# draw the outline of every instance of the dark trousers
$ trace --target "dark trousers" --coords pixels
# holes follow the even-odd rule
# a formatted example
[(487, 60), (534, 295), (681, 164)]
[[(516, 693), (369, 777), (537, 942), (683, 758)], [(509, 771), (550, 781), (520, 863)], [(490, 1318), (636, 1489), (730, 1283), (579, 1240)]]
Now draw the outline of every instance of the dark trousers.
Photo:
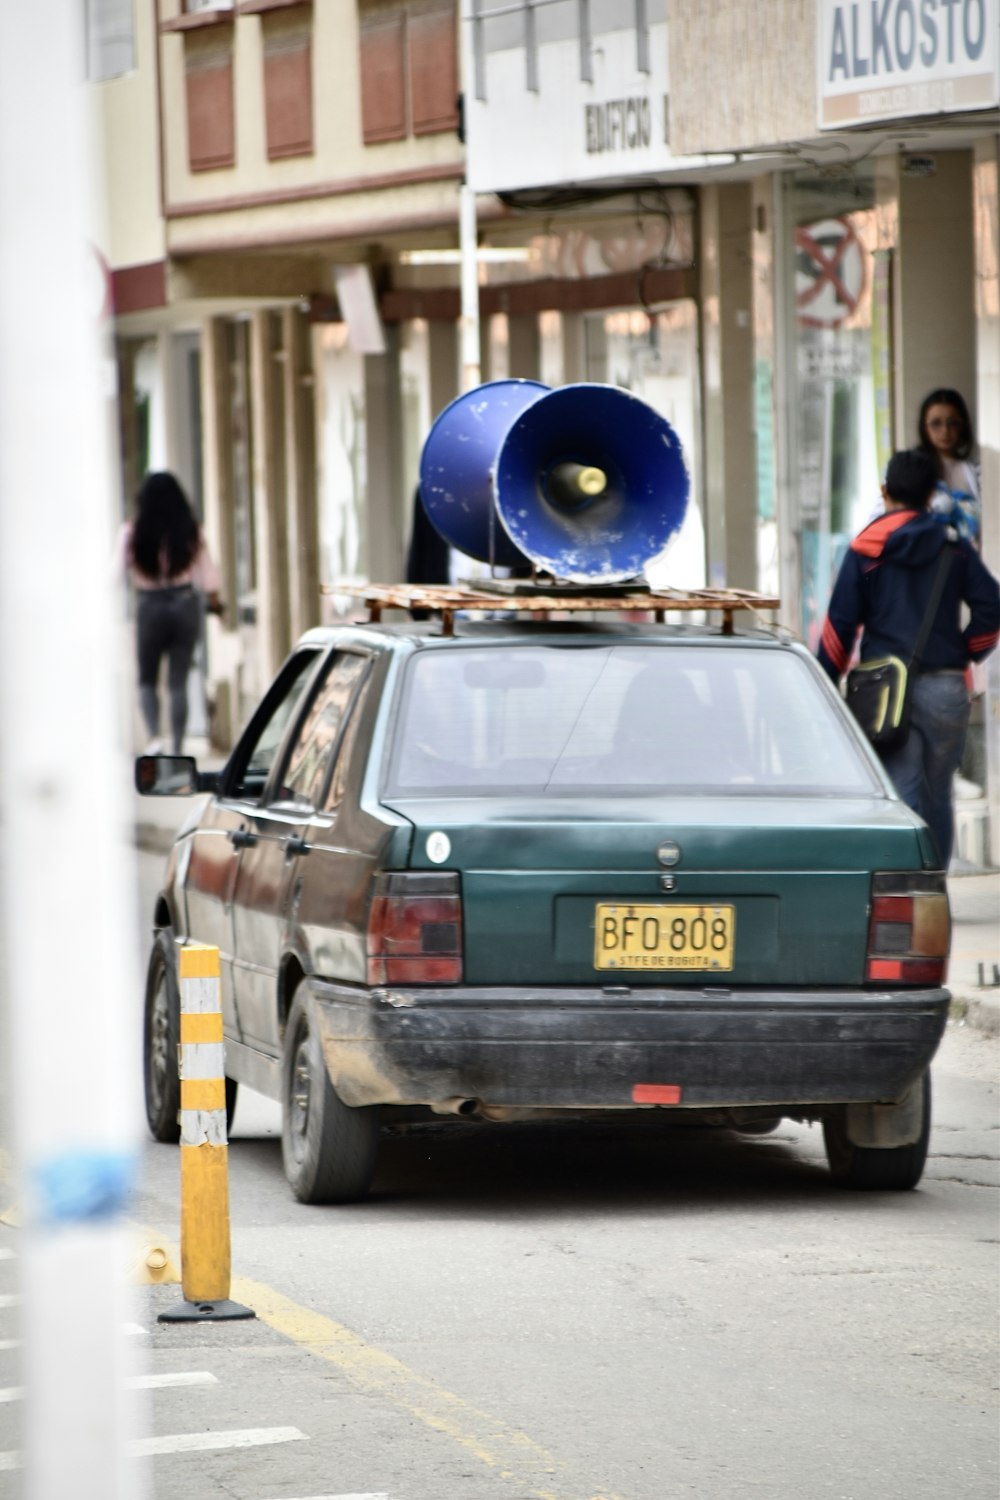
[(158, 678), (163, 657), (167, 656), (171, 731), (174, 753), (180, 753), (187, 721), (187, 679), (199, 633), (201, 616), (199, 596), (192, 586), (137, 591), (137, 648), (140, 703), (150, 739), (159, 737), (159, 717)]
[(937, 845), (942, 868), (947, 869), (952, 853), (954, 833), (953, 780), (962, 760), (970, 709), (968, 693), (963, 672), (943, 671), (917, 675), (912, 688), (910, 731), (906, 741), (900, 748), (882, 756), (883, 763), (902, 799), (928, 823)]

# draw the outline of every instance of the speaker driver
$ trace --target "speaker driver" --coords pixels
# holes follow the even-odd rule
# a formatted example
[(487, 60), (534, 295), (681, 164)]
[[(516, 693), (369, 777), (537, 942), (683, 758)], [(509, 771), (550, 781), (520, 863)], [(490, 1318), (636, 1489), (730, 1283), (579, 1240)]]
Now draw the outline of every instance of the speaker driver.
[(539, 567), (571, 582), (617, 582), (638, 577), (646, 563), (663, 551), (684, 521), (690, 485), (679, 439), (670, 424), (643, 401), (615, 387), (590, 383), (565, 386), (539, 395), (516, 416), (502, 441), (494, 470), (495, 505), (512, 543)]

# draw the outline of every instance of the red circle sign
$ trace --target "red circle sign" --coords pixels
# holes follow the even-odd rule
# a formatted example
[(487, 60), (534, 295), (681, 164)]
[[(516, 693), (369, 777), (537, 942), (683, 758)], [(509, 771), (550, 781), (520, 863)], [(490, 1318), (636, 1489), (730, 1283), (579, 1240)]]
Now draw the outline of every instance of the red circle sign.
[(796, 304), (800, 322), (806, 326), (836, 328), (856, 310), (864, 290), (866, 270), (866, 253), (848, 217), (827, 218), (798, 228), (795, 233), (796, 261)]

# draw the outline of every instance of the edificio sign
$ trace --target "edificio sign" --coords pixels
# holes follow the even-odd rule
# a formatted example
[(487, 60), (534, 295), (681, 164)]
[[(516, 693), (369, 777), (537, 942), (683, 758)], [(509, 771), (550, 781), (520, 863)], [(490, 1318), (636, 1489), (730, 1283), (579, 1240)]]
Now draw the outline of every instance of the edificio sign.
[(648, 96), (637, 96), (624, 99), (617, 99), (599, 103), (584, 103), (583, 108), (584, 129), (587, 154), (621, 150), (635, 150), (650, 146), (653, 137), (651, 104)]
[[(655, 174), (673, 163), (667, 140), (668, 55), (666, 22), (655, 22), (648, 29), (648, 68), (638, 67), (635, 27), (618, 27), (595, 36), (591, 60), (592, 78), (581, 78), (581, 46), (577, 34), (538, 43), (536, 87), (527, 87), (525, 47), (484, 48), (484, 98), (470, 88), (465, 95), (466, 181), (478, 191), (506, 191)], [(471, 51), (467, 51), (467, 76), (474, 77)], [(488, 12), (484, 21), (488, 43), (491, 20)], [(467, 22), (465, 44), (471, 41)]]
[(817, 67), (820, 129), (842, 128), (882, 120), (992, 108), (1000, 101), (1000, 0), (821, 0), (818, 6)]

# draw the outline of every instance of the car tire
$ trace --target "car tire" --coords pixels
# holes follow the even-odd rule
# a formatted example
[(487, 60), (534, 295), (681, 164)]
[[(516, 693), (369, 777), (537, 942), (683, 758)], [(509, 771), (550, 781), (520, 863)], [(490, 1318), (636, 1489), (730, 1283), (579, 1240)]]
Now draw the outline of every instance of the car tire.
[(328, 1077), (311, 999), (304, 987), (300, 987), (293, 1001), (286, 1029), (282, 1073), (282, 1151), (285, 1174), (295, 1198), (304, 1203), (345, 1203), (359, 1200), (367, 1194), (375, 1171), (381, 1115), (377, 1106), (350, 1108), (338, 1096)]
[[(178, 1049), (180, 1033), (180, 1003), (176, 959), (176, 946), (172, 928), (163, 928), (156, 934), (148, 968), (144, 1020), (144, 1086), (147, 1121), (154, 1140), (175, 1145), (180, 1137), (180, 1083), (178, 1065)], [(231, 1129), (238, 1095), (238, 1081), (226, 1077), (225, 1082), (225, 1098), (227, 1133)]]
[(835, 1182), (845, 1188), (872, 1190), (909, 1190), (915, 1187), (923, 1174), (928, 1150), (931, 1119), (931, 1084), (929, 1070), (924, 1073), (921, 1085), (921, 1130), (918, 1139), (910, 1145), (881, 1149), (857, 1146), (849, 1139), (846, 1129), (846, 1111), (842, 1108), (823, 1120), (824, 1141), (830, 1170)]
[(179, 1017), (180, 1008), (174, 937), (170, 927), (156, 932), (148, 967), (144, 1013), (144, 1089), (146, 1114), (150, 1132), (156, 1141), (175, 1144), (179, 1139), (180, 1083), (178, 1069)]

